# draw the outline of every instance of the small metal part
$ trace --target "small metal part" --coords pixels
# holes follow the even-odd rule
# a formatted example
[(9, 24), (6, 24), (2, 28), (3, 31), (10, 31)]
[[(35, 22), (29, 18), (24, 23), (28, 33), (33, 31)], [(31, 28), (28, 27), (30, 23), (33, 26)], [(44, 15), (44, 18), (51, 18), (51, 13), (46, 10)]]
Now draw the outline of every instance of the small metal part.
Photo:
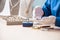
[(49, 30), (47, 28), (51, 27), (50, 26), (46, 26), (34, 25), (33, 28), (36, 29), (44, 29)]
[(41, 28), (47, 28), (51, 26), (49, 26), (41, 26)]

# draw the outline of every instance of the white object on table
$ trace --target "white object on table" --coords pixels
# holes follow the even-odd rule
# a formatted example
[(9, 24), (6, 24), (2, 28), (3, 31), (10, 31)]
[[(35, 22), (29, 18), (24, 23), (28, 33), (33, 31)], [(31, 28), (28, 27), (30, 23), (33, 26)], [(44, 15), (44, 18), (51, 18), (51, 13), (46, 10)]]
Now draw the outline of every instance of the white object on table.
[(6, 20), (5, 20), (1, 18), (0, 19), (0, 26), (3, 25), (3, 26), (7, 24)]

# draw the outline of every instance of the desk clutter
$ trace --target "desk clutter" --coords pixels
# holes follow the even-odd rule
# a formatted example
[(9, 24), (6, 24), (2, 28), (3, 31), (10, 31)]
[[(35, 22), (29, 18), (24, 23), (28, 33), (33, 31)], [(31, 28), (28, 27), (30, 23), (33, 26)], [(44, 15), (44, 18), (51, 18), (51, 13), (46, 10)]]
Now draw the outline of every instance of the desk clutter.
[(13, 16), (0, 16), (0, 18), (1, 18), (7, 22), (7, 25), (21, 25), (22, 23), (22, 18), (19, 17), (15, 15)]
[[(47, 19), (48, 17), (44, 19), (45, 18), (42, 18), (42, 20), (30, 19), (26, 20), (23, 18), (16, 15), (11, 15), (13, 16), (0, 16), (1, 19), (2, 17), (2, 19), (7, 21), (7, 25), (18, 25), (19, 23), (19, 25), (23, 23), (28, 23), (26, 24), (30, 23), (31, 24), (32, 22), (33, 25), (31, 26), (36, 25), (34, 26), (38, 25), (41, 25), (50, 26), (54, 24), (54, 18), (51, 19), (49, 16), (49, 19)], [(43, 19), (44, 20), (46, 21), (44, 23)], [(46, 19), (48, 20), (45, 20)], [(51, 23), (52, 23), (52, 24), (51, 25)]]
[[(15, 16), (0, 16), (0, 24), (2, 24), (3, 26), (4, 22), (6, 23), (4, 24), (11, 25), (22, 25), (24, 27), (32, 27), (33, 29), (37, 29), (50, 30), (55, 30), (53, 31), (57, 30), (60, 31), (60, 28), (59, 27), (55, 27), (55, 24), (52, 24), (48, 23), (50, 24), (47, 23), (43, 24), (45, 23), (41, 24), (40, 22), (42, 22), (40, 20), (36, 20), (24, 21), (24, 19), (18, 16), (14, 15)], [(1, 22), (2, 20), (3, 22), (3, 23)]]

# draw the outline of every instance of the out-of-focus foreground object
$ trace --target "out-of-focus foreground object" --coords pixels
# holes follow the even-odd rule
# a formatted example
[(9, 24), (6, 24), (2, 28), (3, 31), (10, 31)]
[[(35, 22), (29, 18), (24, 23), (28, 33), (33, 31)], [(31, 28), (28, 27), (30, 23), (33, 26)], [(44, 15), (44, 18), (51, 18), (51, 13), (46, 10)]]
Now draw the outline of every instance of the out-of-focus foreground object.
[[(20, 0), (20, 14), (21, 16), (26, 17), (26, 11), (29, 10), (28, 15), (29, 17), (32, 18), (32, 4), (29, 4), (33, 2), (33, 0)], [(31, 2), (32, 1), (32, 2)]]
[(9, 1), (10, 7), (10, 14), (13, 15), (18, 15), (19, 11), (19, 8), (20, 0), (11, 0)]
[[(30, 7), (31, 7), (33, 2), (35, 1), (33, 0), (31, 0), (28, 6), (25, 11), (25, 14), (27, 19), (24, 23), (23, 21), (23, 27), (32, 27), (33, 26), (33, 22), (32, 22), (28, 19), (30, 18), (29, 15)], [(30, 14), (32, 14), (31, 12)]]
[(6, 0), (0, 0), (0, 12), (2, 12), (4, 8)]
[(9, 0), (10, 12), (11, 15), (5, 18), (3, 18), (7, 21), (7, 25), (19, 25), (23, 23), (21, 23), (21, 19), (22, 18), (18, 17), (19, 12), (19, 8), (20, 0)]
[(4, 20), (1, 16), (0, 19), (0, 26), (6, 26), (7, 22), (8, 21)]

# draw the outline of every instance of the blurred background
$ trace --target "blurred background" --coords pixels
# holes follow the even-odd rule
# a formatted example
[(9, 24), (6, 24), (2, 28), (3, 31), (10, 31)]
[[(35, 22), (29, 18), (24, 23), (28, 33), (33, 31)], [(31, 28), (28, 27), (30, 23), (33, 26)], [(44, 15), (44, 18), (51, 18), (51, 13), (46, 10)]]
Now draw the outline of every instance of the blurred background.
[[(3, 15), (3, 16), (9, 16), (10, 15), (10, 6), (9, 6), (9, 0), (6, 0), (5, 6), (2, 12), (0, 12), (0, 15)], [(39, 6), (42, 7), (44, 3), (46, 0), (34, 0), (34, 3), (33, 3), (32, 8), (34, 8), (34, 7)], [(24, 14), (20, 13), (20, 10), (19, 10), (19, 14), (21, 16), (21, 15), (24, 16)], [(21, 3), (22, 1), (19, 2)], [(24, 9), (21, 9), (24, 10)], [(28, 1), (29, 2), (29, 0)], [(21, 4), (20, 4), (21, 5)], [(25, 5), (25, 4), (24, 5)], [(23, 7), (22, 7), (23, 8)], [(31, 14), (30, 15), (31, 15)]]

